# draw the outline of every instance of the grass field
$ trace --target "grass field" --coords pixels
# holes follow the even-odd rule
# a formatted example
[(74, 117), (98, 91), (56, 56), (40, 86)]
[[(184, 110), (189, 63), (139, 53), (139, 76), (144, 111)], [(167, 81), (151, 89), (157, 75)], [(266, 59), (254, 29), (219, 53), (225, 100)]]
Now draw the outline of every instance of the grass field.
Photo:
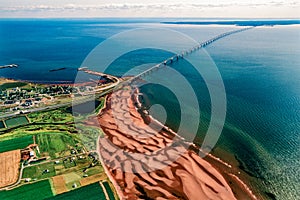
[(75, 200), (84, 200), (82, 199), (91, 200), (100, 200), (105, 199), (105, 196), (102, 189), (99, 184), (100, 183), (95, 183), (84, 187), (78, 188), (80, 189), (73, 190), (69, 192), (61, 194), (51, 198), (46, 199), (49, 200), (64, 200), (68, 199)]
[(29, 123), (26, 117), (24, 116), (19, 116), (21, 117), (16, 117), (5, 120), (5, 123), (8, 128), (10, 128), (21, 125), (25, 125)]
[[(41, 179), (48, 178), (56, 175), (56, 173), (54, 167), (54, 163), (52, 162), (48, 162), (50, 163), (46, 163), (33, 166), (24, 168), (23, 173), (23, 174), (22, 178)], [(43, 173), (44, 169), (45, 170), (48, 169), (49, 171), (49, 173)]]
[(67, 151), (72, 147), (74, 147), (77, 142), (70, 136), (65, 134), (62, 134), (58, 132), (59, 133), (43, 134), (38, 134), (36, 138), (37, 139), (37, 143), (39, 146), (41, 153), (43, 153), (48, 152), (50, 157), (53, 158), (64, 156), (66, 152)]
[(22, 87), (27, 85), (27, 83), (21, 82), (12, 82), (10, 83), (4, 83), (1, 85), (0, 86), (0, 90), (4, 90), (18, 87)]
[(108, 182), (106, 181), (104, 182), (103, 183), (103, 184), (107, 192), (110, 199), (110, 200), (114, 200), (115, 199), (114, 194)]
[(19, 149), (22, 149), (28, 146), (28, 145), (33, 143), (33, 139), (32, 136), (23, 136), (25, 137), (16, 138), (8, 140), (0, 141), (0, 153), (3, 152)]
[(6, 191), (0, 191), (0, 199), (3, 200), (42, 200), (53, 196), (53, 195), (51, 187), (49, 180), (45, 180), (30, 184), (26, 184), (28, 185), (21, 186), (12, 190)]
[(33, 122), (52, 123), (60, 123), (73, 122), (74, 120), (72, 114), (67, 112), (64, 107), (63, 108), (54, 110), (42, 112), (36, 112), (28, 114), (28, 118)]

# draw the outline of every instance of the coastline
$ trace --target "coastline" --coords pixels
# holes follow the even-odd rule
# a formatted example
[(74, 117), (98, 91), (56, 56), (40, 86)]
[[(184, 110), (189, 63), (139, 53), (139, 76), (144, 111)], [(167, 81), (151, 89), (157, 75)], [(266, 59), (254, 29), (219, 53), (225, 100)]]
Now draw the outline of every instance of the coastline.
[(75, 86), (75, 87), (88, 85), (92, 84), (96, 84), (93, 82), (89, 82), (75, 83), (71, 81), (56, 81), (52, 83), (48, 82), (40, 81), (36, 81), (20, 79), (15, 79), (3, 77), (0, 77), (0, 85), (5, 83), (9, 83), (20, 82), (29, 84), (46, 85), (50, 85), (67, 86)]
[[(243, 195), (240, 191), (239, 193), (238, 190), (243, 191), (247, 194), (247, 196), (243, 196), (243, 200), (245, 197), (249, 197), (249, 199), (257, 199), (256, 194), (250, 188), (247, 181), (247, 185), (244, 181), (245, 175), (241, 179), (236, 173), (241, 171), (238, 166), (234, 166), (222, 160), (221, 158), (217, 157), (210, 153), (211, 154), (207, 154), (204, 160), (206, 160), (215, 168), (221, 173), (227, 182), (231, 182), (231, 181), (235, 182), (234, 187), (237, 187), (237, 189), (232, 189), (235, 195), (237, 192), (240, 196)], [(149, 120), (161, 126), (168, 132), (174, 135), (187, 143), (184, 138), (180, 136), (171, 129), (162, 124), (157, 120), (143, 110), (141, 110), (142, 105), (138, 98), (139, 90), (134, 91), (134, 98), (132, 98), (133, 102), (132, 102), (136, 110), (140, 110), (144, 115), (144, 121), (146, 115)], [(105, 172), (115, 187), (116, 190), (119, 197), (125, 198), (120, 187), (117, 183), (113, 176), (109, 173), (109, 169), (105, 166), (104, 162), (101, 156), (99, 156), (103, 165), (105, 169)], [(199, 147), (194, 144), (189, 142), (188, 145), (196, 152), (200, 150)], [(18, 82), (19, 80), (10, 79), (4, 78), (0, 78), (2, 80), (12, 82)], [(100, 115), (102, 110), (106, 110), (106, 102), (104, 106), (99, 112), (98, 115)], [(100, 138), (98, 138), (97, 152), (101, 152), (98, 148)], [(23, 80), (22, 80), (21, 82), (27, 82)], [(49, 84), (44, 84), (47, 85)], [(264, 196), (259, 196), (262, 197)]]
[[(124, 156), (118, 149), (112, 149), (113, 144), (122, 148), (122, 151), (131, 152), (143, 152), (147, 153), (158, 150), (155, 146), (151, 146), (156, 142), (145, 141), (146, 147), (150, 149), (150, 152), (144, 150), (145, 145), (137, 144), (131, 136), (123, 134), (121, 129), (116, 129), (121, 124), (114, 125), (107, 114), (112, 110), (112, 106), (109, 104), (112, 98), (110, 95), (107, 102), (108, 104), (101, 114), (98, 116), (98, 120), (103, 131), (104, 131), (106, 140), (99, 139), (99, 152), (107, 168), (117, 187), (122, 191), (122, 199), (131, 198), (136, 199), (142, 193), (134, 187), (136, 183), (146, 188), (145, 195), (154, 195), (154, 197), (158, 190), (166, 197), (171, 197), (170, 195), (165, 184), (167, 182), (175, 184), (176, 180), (171, 178), (170, 171), (167, 169), (173, 170), (178, 169), (173, 163), (165, 169), (159, 170), (164, 172), (169, 179), (164, 179), (164, 183), (153, 181), (158, 177), (152, 174), (157, 172), (156, 171), (148, 173), (149, 172), (144, 172), (136, 177), (136, 173), (122, 172), (123, 162), (116, 164), (114, 158)], [(165, 131), (158, 133), (163, 135), (163, 138), (172, 143), (172, 139), (176, 138), (175, 142), (189, 146), (187, 150), (183, 154), (184, 159), (180, 158), (175, 161), (177, 165), (180, 159), (180, 163), (186, 171), (185, 173), (190, 173), (194, 174), (203, 173), (203, 171), (197, 171), (197, 164), (201, 163), (210, 173), (212, 170), (214, 175), (207, 176), (211, 177), (200, 181), (209, 182), (204, 185), (214, 185), (215, 189), (204, 189), (203, 198), (210, 198), (207, 192), (212, 190), (214, 191), (221, 186), (228, 189), (222, 189), (219, 191), (228, 191), (223, 194), (228, 197), (232, 195), (229, 199), (257, 199), (252, 193), (248, 186), (243, 181), (235, 179), (236, 184), (234, 189), (229, 186), (228, 181), (214, 164), (203, 159), (196, 153), (197, 147), (193, 144), (188, 144), (179, 136), (175, 136), (173, 131), (163, 125), (162, 129)], [(146, 130), (140, 120), (147, 124), (147, 121), (155, 124), (155, 126), (161, 126), (161, 123), (159, 122), (151, 116), (147, 115), (147, 112), (140, 110), (137, 106), (142, 104), (140, 102), (136, 102), (138, 91), (134, 92), (133, 98), (130, 98), (126, 92), (122, 91), (119, 97), (121, 98), (124, 104), (122, 95), (124, 94), (129, 100), (126, 102), (133, 105), (127, 105), (130, 111), (129, 115), (133, 117), (134, 123), (138, 123), (140, 128), (140, 133)], [(181, 185), (173, 188), (177, 193), (177, 195), (184, 197), (191, 195), (191, 199), (196, 199), (196, 198), (192, 191), (186, 188), (185, 184), (188, 184), (190, 188), (198, 189), (199, 190), (203, 189), (194, 178), (188, 178)], [(209, 154), (207, 157), (216, 162), (218, 162), (224, 167), (231, 168), (231, 165), (214, 156)], [(150, 190), (146, 189), (150, 187), (142, 181), (143, 179), (152, 180), (152, 183), (158, 188)], [(221, 185), (215, 184), (214, 181), (209, 179), (213, 177), (218, 179), (217, 183), (223, 182)], [(125, 165), (130, 166), (125, 157), (123, 157)], [(139, 163), (135, 163), (131, 166), (136, 169)], [(126, 119), (124, 122), (127, 126), (131, 126)], [(115, 112), (122, 112), (122, 108), (120, 111), (117, 107)], [(119, 108), (127, 106), (121, 103)], [(199, 173), (191, 173), (194, 169)], [(142, 118), (138, 118), (137, 113), (142, 116)], [(236, 191), (243, 191), (242, 193), (234, 192)], [(164, 148), (164, 145), (157, 147)], [(135, 180), (135, 184), (130, 182)], [(235, 197), (231, 191), (232, 190), (236, 196)], [(114, 117), (119, 118), (118, 114)], [(113, 142), (109, 144), (107, 141)], [(117, 135), (120, 137), (117, 139)], [(137, 134), (135, 137), (139, 137)], [(153, 135), (148, 137), (154, 137)], [(196, 179), (200, 177), (195, 177)]]
[[(237, 185), (238, 188), (236, 189), (231, 188), (235, 194), (239, 193), (237, 198), (240, 199), (246, 199), (247, 197), (251, 199), (252, 200), (257, 200), (258, 198), (250, 188), (237, 174), (241, 174), (240, 169), (238, 169), (238, 166), (231, 165), (220, 158), (216, 156), (215, 156), (211, 153), (207, 154), (206, 154), (203, 158), (213, 165), (213, 167), (218, 169), (217, 170), (225, 177), (226, 177), (226, 181), (229, 182), (236, 181)], [(148, 117), (153, 121), (154, 121), (162, 126), (169, 132), (175, 135), (181, 139), (186, 142), (184, 138), (165, 125), (164, 125), (153, 117), (147, 112)], [(143, 104), (139, 101), (138, 94), (141, 92), (136, 88), (134, 93), (135, 97), (133, 98), (136, 102), (133, 103), (135, 104), (137, 109), (141, 109)], [(187, 142), (194, 151), (198, 154), (205, 154), (201, 151), (200, 147), (195, 144), (191, 142)], [(246, 193), (247, 195), (242, 194), (236, 190), (240, 190)], [(144, 113), (146, 112), (141, 112)], [(229, 171), (227, 170), (230, 169)]]

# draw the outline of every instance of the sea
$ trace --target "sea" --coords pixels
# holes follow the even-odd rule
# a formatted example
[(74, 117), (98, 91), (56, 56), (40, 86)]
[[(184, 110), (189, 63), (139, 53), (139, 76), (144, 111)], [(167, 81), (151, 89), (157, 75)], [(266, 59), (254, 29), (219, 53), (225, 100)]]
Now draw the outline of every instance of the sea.
[[(269, 194), (270, 199), (300, 199), (300, 60), (300, 25), (276, 25), (270, 26), (259, 26), (253, 29), (228, 36), (216, 41), (203, 49), (200, 53), (190, 54), (186, 58), (171, 64), (144, 77), (144, 81), (140, 91), (144, 94), (145, 106), (149, 108), (154, 116), (175, 130), (184, 130), (181, 135), (201, 146), (211, 121), (211, 113), (213, 109), (211, 95), (205, 75), (199, 73), (199, 69), (211, 70), (207, 66), (216, 67), (222, 82), (210, 77), (209, 84), (218, 88), (223, 84), (226, 96), (226, 116), (222, 131), (217, 143), (213, 148), (221, 149), (233, 155), (238, 160), (241, 170), (260, 181), (264, 191)], [(149, 48), (139, 49), (122, 54), (112, 62), (105, 72), (118, 76), (129, 75), (135, 75), (173, 55), (181, 48), (187, 49), (197, 42), (202, 42), (224, 32), (243, 28), (235, 25), (179, 24), (165, 24), (160, 22), (181, 19), (107, 19), (0, 19), (0, 65), (19, 64), (18, 68), (0, 69), (0, 77), (43, 83), (51, 83), (74, 82), (78, 73), (77, 68), (86, 66), (93, 70), (98, 70), (97, 66), (88, 60), (92, 50), (107, 39), (131, 30), (154, 28), (181, 33), (185, 39), (179, 40), (176, 35), (164, 36), (159, 45), (175, 48), (174, 52), (169, 50)], [(112, 44), (106, 53), (113, 53), (113, 49), (120, 48)], [(144, 35), (144, 40), (151, 40), (151, 32)], [(164, 109), (158, 106), (151, 110), (151, 106), (160, 104)], [(183, 97), (178, 99), (176, 93), (181, 93)], [(106, 60), (100, 56), (97, 60)], [(50, 70), (64, 68), (63, 70)], [(175, 96), (172, 90), (176, 90)]]

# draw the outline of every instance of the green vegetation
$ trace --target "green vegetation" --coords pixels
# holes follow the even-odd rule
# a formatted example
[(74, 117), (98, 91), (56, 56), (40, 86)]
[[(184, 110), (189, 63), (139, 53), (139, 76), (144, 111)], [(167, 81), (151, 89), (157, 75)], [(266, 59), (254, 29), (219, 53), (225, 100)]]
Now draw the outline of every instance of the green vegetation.
[(72, 161), (69, 159), (65, 161), (63, 161), (63, 164), (64, 168), (71, 168), (77, 166), (76, 162), (74, 161)]
[(100, 104), (98, 106), (95, 111), (95, 114), (98, 114), (101, 108), (102, 109), (104, 107), (105, 103), (106, 102), (104, 97), (103, 96), (100, 100)]
[(45, 180), (30, 184), (29, 184), (21, 186), (12, 190), (4, 191), (0, 191), (0, 199), (5, 200), (21, 200), (19, 199), (26, 200), (40, 200), (48, 198), (53, 196), (52, 189), (51, 191), (51, 186), (49, 180)]
[(96, 175), (94, 174), (104, 173), (104, 170), (102, 166), (100, 165), (98, 166), (97, 166), (87, 169), (87, 171), (83, 174), (87, 174), (89, 176)]
[[(56, 175), (56, 173), (54, 167), (54, 163), (52, 162), (47, 162), (49, 163), (45, 163), (28, 167), (24, 168), (23, 173), (23, 178), (40, 179), (48, 178)], [(46, 170), (49, 170), (47, 173)]]
[(54, 110), (41, 112), (36, 112), (28, 114), (28, 118), (32, 121), (30, 122), (41, 123), (61, 123), (72, 122), (74, 121), (73, 118), (72, 114), (67, 112), (64, 108)]
[(51, 198), (46, 199), (48, 200), (66, 200), (64, 199), (80, 200), (85, 199), (90, 200), (94, 200), (105, 199), (105, 196), (102, 189), (99, 184), (100, 183), (95, 183), (84, 187), (78, 188), (80, 189), (73, 190), (69, 192), (61, 194)]
[[(104, 172), (103, 168), (100, 164), (98, 160), (91, 156), (88, 156), (88, 151), (96, 149), (97, 139), (102, 133), (101, 129), (92, 126), (88, 126), (84, 123), (87, 118), (95, 116), (105, 103), (105, 99), (103, 98), (96, 103), (97, 108), (93, 111), (81, 114), (76, 118), (78, 123), (74, 124), (74, 117), (67, 107), (54, 110), (30, 113), (25, 116), (16, 117), (8, 119), (0, 120), (0, 152), (3, 152), (16, 149), (22, 149), (33, 143), (33, 135), (35, 135), (35, 140), (39, 147), (40, 154), (37, 149), (34, 149), (38, 158), (51, 156), (45, 160), (36, 162), (30, 166), (25, 166), (22, 176), (21, 184), (14, 189), (7, 191), (0, 191), (0, 199), (11, 200), (21, 200), (60, 199), (85, 199), (92, 200), (105, 199), (105, 196), (98, 182), (84, 187), (80, 187), (80, 180), (86, 176), (90, 176)], [(65, 178), (67, 188), (73, 191), (53, 197), (51, 187), (51, 177), (62, 174)], [(26, 89), (32, 85), (26, 83), (22, 89)], [(9, 87), (20, 87), (22, 86), (11, 85)], [(112, 192), (111, 189), (107, 189), (108, 193)], [(73, 185), (76, 184), (76, 189)]]
[(56, 158), (64, 156), (66, 156), (66, 152), (67, 154), (71, 148), (75, 147), (76, 143), (77, 143), (72, 136), (66, 134), (62, 134), (58, 132), (57, 133), (45, 134), (46, 133), (38, 134), (37, 137), (37, 143), (39, 146), (41, 153), (41, 154), (46, 153), (48, 153), (51, 158)]
[(77, 124), (76, 127), (79, 133), (79, 137), (82, 142), (88, 151), (95, 150), (96, 150), (97, 142), (98, 137), (103, 135), (103, 134), (102, 130), (96, 127), (88, 126), (86, 126), (82, 124)]
[(24, 116), (18, 116), (20, 117), (16, 117), (5, 120), (5, 123), (8, 128), (14, 127), (16, 126), (25, 125), (29, 123), (28, 119)]
[(103, 183), (103, 184), (108, 194), (110, 200), (114, 200), (115, 199), (114, 194), (108, 182), (106, 181), (104, 182)]
[(26, 136), (12, 139), (6, 140), (0, 142), (0, 152), (4, 152), (18, 149), (22, 149), (33, 143), (33, 139), (32, 136), (28, 135), (30, 136)]
[(0, 86), (0, 90), (4, 90), (18, 87), (23, 87), (27, 85), (27, 83), (21, 82), (12, 82), (10, 83), (5, 83), (1, 85)]

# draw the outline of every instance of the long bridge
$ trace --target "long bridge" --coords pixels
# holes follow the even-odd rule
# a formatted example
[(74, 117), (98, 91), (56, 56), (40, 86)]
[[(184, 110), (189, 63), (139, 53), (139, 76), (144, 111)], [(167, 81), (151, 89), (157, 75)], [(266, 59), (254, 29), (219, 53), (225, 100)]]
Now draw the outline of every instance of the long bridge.
[(134, 81), (135, 81), (153, 72), (154, 71), (173, 63), (179, 61), (177, 60), (182, 59), (188, 55), (209, 45), (214, 42), (230, 35), (245, 31), (246, 31), (255, 27), (253, 26), (254, 27), (249, 27), (231, 31), (220, 34), (214, 37), (203, 42), (199, 43), (195, 46), (189, 49), (183, 51), (179, 54), (177, 54), (167, 59), (144, 71), (128, 80), (123, 82), (122, 85), (127, 85)]
[[(109, 86), (100, 90), (95, 90), (96, 95), (87, 95), (86, 98), (78, 100), (75, 99), (73, 102), (59, 104), (40, 108), (34, 108), (26, 111), (26, 113), (35, 112), (46, 110), (50, 110), (55, 109), (62, 107), (76, 105), (87, 102), (88, 101), (94, 100), (94, 99), (108, 94), (112, 92), (117, 89), (119, 89), (126, 85), (130, 85), (133, 82), (161, 68), (178, 61), (180, 59), (182, 59), (188, 55), (196, 51), (209, 45), (214, 42), (223, 38), (230, 35), (244, 31), (254, 28), (254, 25), (253, 27), (249, 27), (241, 29), (231, 31), (220, 34), (210, 39), (203, 42), (199, 43), (195, 46), (171, 57), (152, 67), (133, 77), (127, 80), (121, 81), (117, 80), (116, 82)], [(14, 116), (19, 114), (13, 113), (4, 113), (0, 118), (6, 118)], [(85, 68), (81, 70), (83, 71), (92, 72)], [(7, 67), (15, 67), (14, 65), (10, 66), (10, 65)], [(101, 72), (100, 75), (104, 75)], [(21, 114), (23, 113), (18, 113)]]

